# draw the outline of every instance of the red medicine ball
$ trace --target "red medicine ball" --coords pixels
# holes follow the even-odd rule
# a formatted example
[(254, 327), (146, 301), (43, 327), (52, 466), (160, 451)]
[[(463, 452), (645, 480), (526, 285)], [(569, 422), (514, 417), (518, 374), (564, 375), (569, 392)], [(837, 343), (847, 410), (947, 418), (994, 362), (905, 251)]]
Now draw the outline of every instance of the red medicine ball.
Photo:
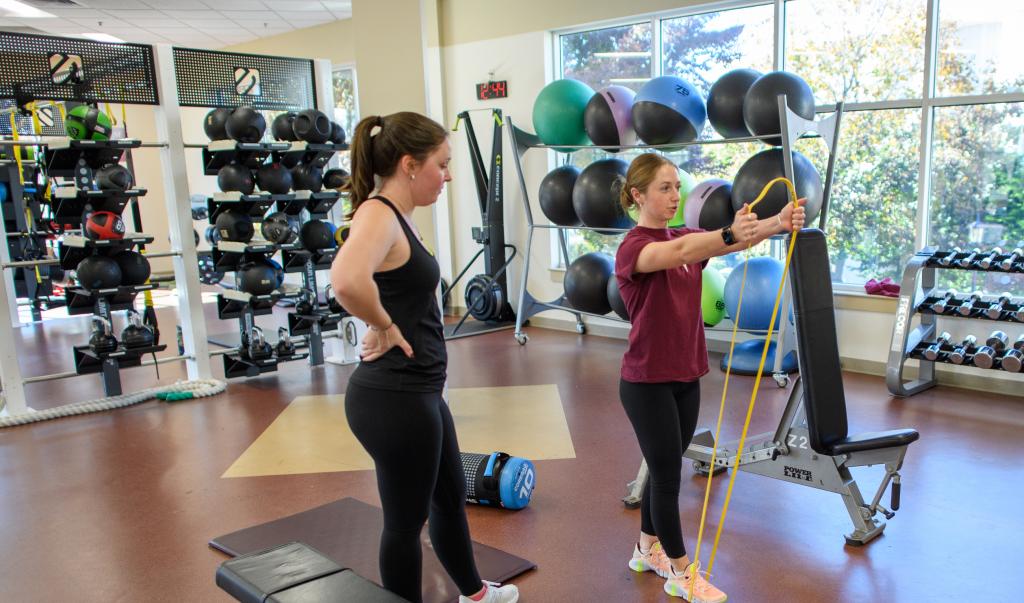
[(121, 217), (114, 213), (109, 211), (98, 211), (90, 213), (85, 221), (83, 229), (85, 236), (93, 240), (100, 240), (123, 239), (125, 234), (125, 226)]

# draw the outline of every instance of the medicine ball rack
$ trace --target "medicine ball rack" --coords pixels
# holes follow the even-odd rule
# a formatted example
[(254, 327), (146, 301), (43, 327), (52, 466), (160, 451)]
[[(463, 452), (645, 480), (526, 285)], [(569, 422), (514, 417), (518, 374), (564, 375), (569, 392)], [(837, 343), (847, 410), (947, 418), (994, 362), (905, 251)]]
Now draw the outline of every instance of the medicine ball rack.
[[(625, 233), (629, 229), (599, 228), (535, 223), (522, 163), (525, 153), (531, 149), (550, 149), (558, 151), (566, 145), (544, 145), (538, 136), (520, 129), (506, 116), (504, 120), (515, 149), (513, 157), (520, 187), (521, 196), (528, 227), (527, 242), (521, 277), (519, 299), (514, 336), (519, 345), (525, 345), (529, 339), (522, 327), (531, 316), (549, 310), (564, 310), (576, 316), (576, 333), (586, 334), (584, 315), (616, 322), (627, 322), (613, 315), (599, 315), (579, 310), (570, 305), (564, 293), (554, 300), (546, 302), (538, 300), (527, 289), (534, 234), (537, 229), (557, 230), (559, 250), (566, 268), (570, 265), (566, 232), (572, 230), (588, 230), (613, 235)], [(822, 138), (828, 151), (821, 209), (818, 218), (818, 229), (825, 230), (838, 148), (839, 134), (845, 103), (836, 103), (834, 112), (819, 120), (806, 120), (789, 109), (784, 95), (778, 95), (785, 176), (791, 181), (795, 181), (792, 155), (794, 143), (801, 138)], [(752, 142), (760, 142), (765, 135), (726, 139), (711, 139), (663, 145), (625, 145), (609, 146), (583, 145), (581, 149), (617, 150), (638, 149), (665, 152), (678, 151), (681, 147)], [(781, 388), (789, 385), (789, 375), (782, 370), (783, 359), (796, 349), (796, 342), (787, 328), (788, 320), (781, 320), (777, 335), (778, 341), (772, 376)], [(791, 290), (786, 286), (779, 315), (787, 317), (791, 303)], [(707, 328), (712, 331), (724, 331), (725, 329)], [(779, 242), (778, 252), (785, 252)]]
[[(893, 395), (908, 397), (937, 385), (936, 363), (960, 364), (1007, 372), (999, 358), (995, 358), (990, 367), (978, 367), (972, 360), (983, 346), (971, 344), (962, 346), (960, 363), (951, 359), (952, 344), (938, 341), (937, 317), (968, 318), (1001, 323), (1024, 325), (1024, 299), (986, 300), (978, 293), (967, 297), (957, 296), (951, 291), (936, 290), (936, 270), (943, 269), (1024, 274), (1024, 258), (1018, 249), (1016, 254), (994, 250), (982, 252), (965, 252), (957, 250), (939, 250), (933, 247), (928, 247), (913, 255), (904, 270), (886, 371), (887, 387)], [(908, 359), (919, 360), (918, 377), (911, 381), (904, 377), (905, 364)], [(945, 300), (950, 305), (964, 310), (954, 313), (940, 313), (934, 309)], [(915, 313), (920, 315), (920, 325), (910, 330), (912, 319)], [(924, 355), (930, 348), (935, 352), (933, 360)], [(993, 312), (989, 312), (994, 304), (1000, 304)]]

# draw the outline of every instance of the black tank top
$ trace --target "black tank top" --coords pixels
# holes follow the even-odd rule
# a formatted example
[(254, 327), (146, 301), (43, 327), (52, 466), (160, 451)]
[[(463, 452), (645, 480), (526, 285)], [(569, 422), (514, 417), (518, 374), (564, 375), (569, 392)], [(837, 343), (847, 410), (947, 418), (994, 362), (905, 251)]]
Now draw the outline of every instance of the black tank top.
[(442, 391), (446, 377), (447, 355), (443, 333), (443, 325), (436, 295), (440, 277), (439, 265), (431, 253), (425, 248), (401, 214), (389, 200), (380, 196), (374, 196), (393, 210), (409, 243), (410, 257), (406, 263), (394, 269), (374, 273), (373, 278), (378, 287), (382, 305), (413, 349), (414, 358), (409, 359), (400, 348), (394, 347), (377, 360), (360, 363), (351, 376), (350, 381), (359, 385), (378, 389), (432, 393)]

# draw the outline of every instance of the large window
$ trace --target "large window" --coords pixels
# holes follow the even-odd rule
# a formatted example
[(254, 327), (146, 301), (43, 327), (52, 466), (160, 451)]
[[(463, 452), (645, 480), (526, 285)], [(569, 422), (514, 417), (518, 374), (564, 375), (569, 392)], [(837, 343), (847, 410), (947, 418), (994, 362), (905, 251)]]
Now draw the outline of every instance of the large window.
[[(964, 249), (1018, 246), (1024, 237), (1024, 53), (1019, 51), (1018, 23), (1024, 22), (1024, 4), (1011, 0), (775, 0), (711, 12), (694, 7), (638, 23), (559, 35), (561, 76), (578, 78), (594, 87), (623, 82), (637, 89), (643, 78), (671, 73), (689, 80), (704, 93), (723, 72), (744, 66), (767, 72), (777, 65), (802, 76), (814, 90), (819, 112), (831, 112), (838, 100), (846, 105), (827, 226), (835, 285), (860, 290), (868, 278), (899, 277), (907, 258), (924, 245)], [(699, 180), (712, 177), (730, 178), (746, 158), (764, 148), (763, 144), (695, 146), (669, 156)], [(942, 271), (947, 285), (994, 294), (1022, 284), (1005, 275)], [(619, 239), (590, 233), (569, 232), (570, 255), (597, 249), (613, 252)], [(796, 145), (824, 174), (827, 149), (820, 140), (802, 140)], [(586, 150), (564, 159), (582, 167), (601, 154)], [(660, 54), (652, 60), (640, 55), (650, 49)], [(701, 138), (717, 137), (709, 126)], [(784, 15), (777, 27), (774, 15)]]

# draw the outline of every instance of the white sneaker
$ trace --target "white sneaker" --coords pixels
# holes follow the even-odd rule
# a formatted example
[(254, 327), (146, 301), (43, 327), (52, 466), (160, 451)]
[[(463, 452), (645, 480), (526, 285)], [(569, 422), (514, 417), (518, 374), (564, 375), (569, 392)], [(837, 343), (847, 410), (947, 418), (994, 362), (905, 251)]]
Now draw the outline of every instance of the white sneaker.
[[(483, 581), (487, 588), (486, 593), (479, 603), (516, 603), (519, 599), (519, 594), (518, 589), (515, 585), (509, 584), (501, 586), (498, 583)], [(459, 603), (477, 603), (468, 597), (459, 595)]]

